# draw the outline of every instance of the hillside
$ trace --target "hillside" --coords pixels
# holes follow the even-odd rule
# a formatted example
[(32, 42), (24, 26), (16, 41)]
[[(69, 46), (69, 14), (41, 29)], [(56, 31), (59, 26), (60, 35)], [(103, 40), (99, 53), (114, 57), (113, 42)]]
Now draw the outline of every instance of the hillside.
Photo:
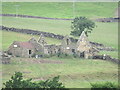
[(76, 15), (74, 16), (85, 16), (91, 18), (96, 18), (100, 17), (98, 18), (107, 17), (114, 17), (116, 8), (117, 8), (117, 3), (109, 2), (75, 2), (74, 4), (71, 2), (38, 2), (40, 3), (36, 2), (10, 2), (12, 3), (3, 2), (2, 5), (2, 13), (7, 14), (18, 14), (27, 15), (40, 16), (44, 17), (61, 18), (73, 18), (74, 14)]
[(33, 81), (44, 80), (54, 77), (58, 75), (60, 75), (60, 81), (68, 88), (91, 88), (90, 83), (103, 82), (109, 81), (117, 83), (118, 79), (118, 65), (112, 63), (107, 61), (97, 60), (83, 60), (79, 58), (71, 58), (73, 57), (66, 58), (62, 59), (64, 58), (51, 57), (53, 58), (47, 58), (43, 59), (39, 58), (40, 59), (30, 58), (12, 58), (11, 64), (7, 65), (4, 65), (3, 63), (2, 67), (3, 73), (2, 72), (3, 77), (2, 81), (5, 82), (5, 81), (10, 79), (10, 77), (15, 71), (19, 71), (23, 73), (23, 74), (26, 79), (31, 78), (33, 78)]
[[(71, 26), (71, 21), (54, 20), (49, 20), (39, 19), (35, 19), (21, 18), (7, 17), (3, 17), (3, 21), (2, 25), (9, 27), (21, 28), (26, 29), (30, 29), (42, 31), (47, 32), (49, 32), (62, 35), (70, 35), (70, 32), (73, 30), (69, 27)], [(116, 23), (104, 23), (96, 22), (96, 26), (93, 30), (93, 31), (89, 36), (89, 40), (92, 41), (101, 43), (105, 45), (110, 46), (117, 49), (118, 47), (118, 24)], [(77, 38), (79, 37), (74, 37)]]
[[(33, 78), (33, 81), (45, 80), (60, 75), (60, 81), (68, 88), (91, 88), (90, 83), (94, 83), (98, 82), (102, 83), (108, 81), (116, 83), (118, 83), (118, 65), (108, 61), (95, 59), (74, 58), (73, 56), (62, 57), (52, 56), (54, 57), (46, 58), (30, 58), (12, 57), (11, 59), (11, 63), (9, 64), (2, 64), (2, 67), (0, 67), (2, 75), (2, 82), (5, 82), (10, 79), (10, 77), (15, 71), (19, 71), (22, 72), (25, 79), (32, 78)], [(73, 4), (72, 2), (61, 3), (55, 2), (54, 3), (34, 2), (29, 3), (27, 2), (23, 2), (15, 3), (17, 2), (6, 3), (4, 2), (2, 6), (3, 6), (2, 13), (5, 14), (20, 14), (38, 16), (42, 17), (61, 18), (73, 18), (73, 13), (76, 15), (77, 16), (85, 16), (92, 19), (98, 18), (109, 17), (114, 17), (115, 11), (117, 7), (117, 3), (103, 2), (99, 2), (101, 3), (96, 2), (82, 3), (84, 2), (75, 3), (75, 7), (73, 8)], [(11, 27), (23, 29), (29, 29), (52, 33), (62, 35), (68, 35), (71, 37), (76, 38), (80, 38), (78, 37), (74, 37), (70, 35), (71, 30), (72, 32), (71, 25), (71, 20), (55, 20), (39, 19), (31, 18), (9, 17), (4, 17), (3, 15), (2, 20), (2, 24), (0, 24), (7, 27)], [(109, 23), (95, 22), (96, 26), (91, 33), (88, 38), (91, 41), (100, 43), (112, 48), (118, 49), (118, 23), (114, 22)], [(0, 30), (0, 34), (1, 34), (0, 38), (1, 42), (0, 43), (0, 47), (2, 44), (2, 48), (0, 48), (0, 50), (7, 50), (13, 41), (27, 41), (31, 38), (33, 37), (37, 39), (38, 39), (39, 35), (26, 34), (8, 31), (4, 31)], [(99, 55), (104, 54), (110, 55), (111, 56), (115, 58), (118, 58), (118, 51), (100, 51)], [(45, 37), (46, 42), (49, 44), (60, 44), (62, 40), (57, 40), (59, 39)], [(76, 10), (73, 12), (73, 9)]]

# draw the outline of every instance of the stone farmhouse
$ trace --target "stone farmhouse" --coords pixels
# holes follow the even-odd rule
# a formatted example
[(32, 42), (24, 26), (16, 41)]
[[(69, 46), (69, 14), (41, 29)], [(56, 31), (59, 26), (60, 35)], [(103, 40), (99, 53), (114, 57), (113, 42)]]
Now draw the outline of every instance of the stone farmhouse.
[(80, 57), (83, 58), (91, 58), (99, 52), (95, 47), (90, 44), (88, 38), (86, 36), (84, 31), (83, 31), (77, 42), (78, 43), (75, 43), (71, 42), (70, 38), (67, 36), (64, 37), (61, 43), (61, 45), (57, 45), (53, 44), (51, 45), (47, 44), (47, 42), (45, 40), (44, 36), (41, 34), (38, 40), (34, 39), (36, 38), (31, 38), (30, 40), (25, 42), (15, 41), (11, 44), (7, 52), (13, 56), (26, 57), (31, 57), (37, 52), (39, 52), (43, 54), (49, 55), (53, 54), (52, 55), (59, 53), (62, 53), (71, 55), (76, 54)]

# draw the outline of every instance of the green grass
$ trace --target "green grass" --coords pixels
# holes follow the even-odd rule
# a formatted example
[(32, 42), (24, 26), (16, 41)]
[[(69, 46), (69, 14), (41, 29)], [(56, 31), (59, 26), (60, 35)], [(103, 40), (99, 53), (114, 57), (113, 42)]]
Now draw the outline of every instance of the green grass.
[[(2, 17), (2, 25), (4, 25), (10, 27), (22, 28), (29, 29), (37, 30), (47, 32), (49, 32), (62, 35), (70, 35), (71, 30), (72, 32), (71, 25), (71, 21), (54, 20), (50, 20), (36, 19), (32, 19), (20, 18), (6, 17)], [(101, 43), (114, 48), (118, 49), (118, 23), (101, 23), (96, 22), (96, 26), (98, 26), (92, 30), (94, 31), (89, 35), (89, 40), (92, 41)], [(77, 38), (79, 37), (74, 37)]]
[[(2, 13), (7, 14), (16, 14), (16, 6), (14, 5), (19, 5), (17, 10), (18, 12), (17, 14), (29, 15), (38, 16), (46, 17), (61, 18), (73, 18), (74, 14), (73, 16), (73, 3), (71, 2), (3, 2), (2, 5)], [(77, 2), (76, 4), (75, 2), (74, 13), (75, 11), (75, 16), (84, 16), (92, 18), (105, 17), (114, 17), (116, 8), (118, 7), (117, 4), (117, 2)]]
[[(7, 50), (9, 46), (14, 42), (12, 41), (27, 41), (31, 39), (32, 37), (36, 38), (37, 41), (39, 37), (40, 36), (31, 35), (23, 34), (14, 32), (0, 31), (1, 34), (2, 32), (2, 38), (0, 35), (0, 39), (2, 39), (2, 42), (0, 42), (0, 45), (2, 45), (2, 49), (5, 50)], [(47, 38), (45, 37), (46, 42), (49, 44), (60, 44), (61, 42), (62, 41), (52, 38)]]
[(89, 82), (93, 83), (98, 82), (104, 82), (109, 81), (118, 83), (117, 82), (118, 78), (117, 75), (118, 71), (118, 67), (117, 65), (107, 61), (95, 60), (89, 60), (83, 59), (85, 60), (72, 58), (61, 59), (56, 57), (51, 57), (53, 58), (48, 58), (43, 60), (56, 61), (62, 61), (62, 63), (61, 64), (45, 63), (38, 63), (36, 62), (42, 59), (28, 58), (12, 58), (11, 64), (5, 65), (3, 63), (2, 70), (3, 70), (2, 75), (3, 76), (2, 78), (3, 82), (10, 79), (10, 77), (15, 71), (19, 71), (22, 72), (25, 78), (33, 78), (33, 81), (37, 81), (42, 79), (45, 80), (49, 78), (51, 78), (55, 76), (60, 75), (60, 81), (63, 82), (64, 85), (69, 88), (90, 88), (90, 84)]

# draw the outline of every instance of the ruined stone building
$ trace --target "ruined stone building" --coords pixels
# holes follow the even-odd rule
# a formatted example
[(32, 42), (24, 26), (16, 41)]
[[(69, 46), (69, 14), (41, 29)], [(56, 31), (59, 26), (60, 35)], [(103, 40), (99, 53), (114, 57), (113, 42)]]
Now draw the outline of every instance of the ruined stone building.
[(90, 43), (86, 35), (85, 36), (85, 32), (83, 31), (77, 42), (78, 43), (75, 43), (71, 42), (68, 36), (65, 37), (62, 42), (61, 47), (61, 51), (68, 54), (77, 54), (79, 57), (84, 58), (92, 58), (92, 56), (96, 55), (98, 52), (98, 50), (90, 44)]
[(61, 45), (57, 45), (53, 44), (51, 45), (47, 44), (43, 35), (40, 36), (38, 40), (37, 40), (33, 38), (32, 37), (29, 41), (25, 42), (22, 42), (16, 41), (11, 44), (8, 50), (8, 53), (12, 55), (12, 56), (27, 57), (32, 57), (36, 52), (40, 52), (41, 54), (45, 54), (47, 55), (61, 53), (67, 54), (71, 55), (76, 54), (80, 57), (86, 58), (90, 58), (99, 52), (98, 51), (98, 50), (90, 44), (88, 38), (86, 36), (84, 31), (83, 31), (77, 43), (75, 43), (71, 42), (70, 38), (67, 36), (64, 37), (61, 43)]
[(9, 46), (8, 54), (9, 54), (13, 56), (20, 57), (30, 57), (35, 53), (35, 49), (33, 45), (29, 42), (27, 41), (28, 42), (24, 42), (14, 41), (13, 44), (11, 44), (10, 48)]

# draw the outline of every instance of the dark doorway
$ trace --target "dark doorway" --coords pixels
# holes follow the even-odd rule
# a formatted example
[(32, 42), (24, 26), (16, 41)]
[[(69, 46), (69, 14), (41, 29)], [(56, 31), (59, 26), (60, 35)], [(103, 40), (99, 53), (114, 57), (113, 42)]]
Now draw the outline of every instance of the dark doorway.
[(67, 39), (67, 45), (69, 45), (69, 39)]
[(51, 53), (52, 54), (53, 54), (52, 50)]
[(33, 53), (31, 52), (33, 51), (29, 50), (29, 54)]
[(75, 53), (75, 49), (72, 49), (72, 53)]
[(85, 52), (81, 52), (83, 53), (80, 53), (80, 57), (83, 58), (85, 57)]

